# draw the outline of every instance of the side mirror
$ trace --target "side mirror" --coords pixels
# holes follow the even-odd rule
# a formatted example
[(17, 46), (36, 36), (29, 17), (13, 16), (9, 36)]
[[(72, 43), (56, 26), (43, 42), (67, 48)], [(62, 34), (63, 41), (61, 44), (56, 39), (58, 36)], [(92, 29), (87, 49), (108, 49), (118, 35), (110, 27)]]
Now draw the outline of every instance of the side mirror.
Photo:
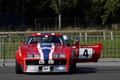
[(80, 42), (80, 37), (77, 38), (79, 39), (76, 39), (74, 46), (77, 46), (75, 47), (79, 48)]
[(79, 47), (79, 40), (76, 40), (75, 45), (78, 49)]

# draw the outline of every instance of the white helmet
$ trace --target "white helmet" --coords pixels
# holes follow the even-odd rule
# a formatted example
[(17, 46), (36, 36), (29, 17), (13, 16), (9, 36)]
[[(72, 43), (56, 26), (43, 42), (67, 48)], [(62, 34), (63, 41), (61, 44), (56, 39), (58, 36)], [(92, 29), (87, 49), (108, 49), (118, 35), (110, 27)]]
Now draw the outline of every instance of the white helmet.
[(70, 37), (66, 35), (63, 35), (63, 37), (65, 41), (69, 41), (70, 39)]

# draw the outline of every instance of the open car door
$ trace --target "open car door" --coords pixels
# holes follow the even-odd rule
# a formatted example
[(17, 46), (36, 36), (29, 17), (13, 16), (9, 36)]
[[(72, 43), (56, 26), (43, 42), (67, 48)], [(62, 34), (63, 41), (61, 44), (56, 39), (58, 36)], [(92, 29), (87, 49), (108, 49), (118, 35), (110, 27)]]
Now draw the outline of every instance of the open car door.
[(78, 48), (76, 48), (78, 52), (77, 53), (77, 63), (84, 62), (97, 62), (100, 56), (102, 48), (102, 43), (97, 43), (99, 44), (91, 45), (87, 45), (75, 46)]
[[(77, 57), (77, 61), (76, 59), (77, 63), (84, 62), (97, 62), (100, 56), (102, 49), (102, 43), (100, 43), (92, 45), (79, 45), (79, 43), (80, 39), (76, 40), (76, 41), (74, 45), (72, 45), (72, 47), (76, 53)], [(72, 40), (69, 36), (65, 35), (63, 35), (64, 40), (68, 43), (68, 47), (71, 40)]]

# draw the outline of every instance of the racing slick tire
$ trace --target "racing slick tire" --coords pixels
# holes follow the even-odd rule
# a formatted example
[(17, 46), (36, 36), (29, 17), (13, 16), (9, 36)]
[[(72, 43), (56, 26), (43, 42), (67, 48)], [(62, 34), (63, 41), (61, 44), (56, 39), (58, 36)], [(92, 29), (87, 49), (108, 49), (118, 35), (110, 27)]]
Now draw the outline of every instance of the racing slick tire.
[(17, 74), (19, 74), (23, 73), (21, 69), (21, 66), (17, 61), (16, 59), (15, 66), (15, 70)]
[(69, 73), (72, 74), (76, 73), (76, 61), (73, 61), (75, 62), (71, 65)]

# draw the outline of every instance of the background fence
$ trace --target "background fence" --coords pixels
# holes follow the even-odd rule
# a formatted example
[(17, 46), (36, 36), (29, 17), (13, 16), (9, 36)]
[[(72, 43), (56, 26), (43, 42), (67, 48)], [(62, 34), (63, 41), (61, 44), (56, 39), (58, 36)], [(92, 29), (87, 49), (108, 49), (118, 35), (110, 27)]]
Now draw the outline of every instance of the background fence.
[[(94, 23), (92, 23), (88, 21), (86, 23), (86, 20), (85, 22), (83, 18), (79, 17), (74, 17), (66, 18), (62, 17), (61, 20), (61, 28), (62, 30), (65, 29), (71, 28), (72, 31), (73, 28), (77, 30), (78, 29), (87, 29), (85, 28), (92, 29), (105, 29), (105, 26), (104, 26), (97, 24), (96, 24), (95, 20)], [(54, 18), (45, 18), (35, 19), (34, 29), (32, 30), (57, 30), (59, 26), (58, 25), (58, 21), (59, 23), (58, 18), (58, 17)], [(112, 29), (111, 28), (110, 26), (108, 28), (106, 24), (106, 28)], [(92, 20), (93, 18), (89, 21), (94, 21)], [(20, 28), (23, 29), (25, 28)], [(110, 25), (112, 24), (108, 24)], [(118, 24), (117, 26), (119, 26)]]
[[(75, 40), (80, 38), (80, 44), (83, 45), (90, 45), (95, 44), (100, 42), (103, 43), (103, 47), (102, 52), (100, 59), (100, 60), (105, 61), (120, 61), (120, 37), (119, 35), (115, 35), (110, 31), (106, 31), (100, 30), (102, 31), (98, 30), (100, 31), (48, 31), (51, 32), (58, 32), (64, 34), (66, 34), (72, 37), (74, 41), (75, 41)], [(43, 32), (41, 31), (35, 31), (33, 32), (0, 32), (0, 46), (1, 44), (0, 49), (0, 62), (4, 63), (5, 62), (15, 61), (15, 52), (22, 42), (26, 41), (29, 34), (32, 33), (39, 32)]]

